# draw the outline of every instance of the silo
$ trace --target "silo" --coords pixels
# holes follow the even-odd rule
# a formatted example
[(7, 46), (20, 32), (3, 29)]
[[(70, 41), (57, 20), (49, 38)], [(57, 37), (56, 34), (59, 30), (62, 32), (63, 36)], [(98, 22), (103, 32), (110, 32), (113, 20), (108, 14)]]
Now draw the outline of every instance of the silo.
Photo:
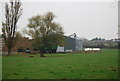
[[(76, 51), (81, 51), (82, 49), (82, 39), (81, 39), (78, 37), (77, 37), (75, 33), (69, 36), (64, 36), (65, 38), (65, 42), (64, 47), (60, 47), (58, 46), (57, 52), (62, 52), (63, 52), (63, 48), (64, 50), (64, 52), (69, 52)], [(61, 51), (61, 50), (62, 50), (62, 51)]]
[(78, 51), (82, 50), (82, 40), (78, 37), (75, 38), (76, 42), (76, 51)]

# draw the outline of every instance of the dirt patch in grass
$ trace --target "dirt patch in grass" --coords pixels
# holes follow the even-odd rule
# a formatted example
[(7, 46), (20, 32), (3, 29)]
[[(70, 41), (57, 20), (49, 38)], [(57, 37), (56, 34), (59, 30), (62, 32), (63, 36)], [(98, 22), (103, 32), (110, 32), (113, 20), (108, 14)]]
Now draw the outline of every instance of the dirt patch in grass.
[(30, 58), (35, 56), (29, 56)]
[(103, 66), (96, 66), (96, 68), (102, 69), (106, 69), (116, 72), (117, 70), (117, 68), (115, 67), (109, 66), (111, 67)]

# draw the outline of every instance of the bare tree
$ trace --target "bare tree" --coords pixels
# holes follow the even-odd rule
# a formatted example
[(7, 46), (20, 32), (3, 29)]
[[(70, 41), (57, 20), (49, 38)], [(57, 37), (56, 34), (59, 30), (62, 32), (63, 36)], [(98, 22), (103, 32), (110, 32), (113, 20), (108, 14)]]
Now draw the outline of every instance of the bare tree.
[(11, 55), (11, 51), (15, 44), (17, 37), (16, 31), (17, 27), (17, 23), (19, 19), (22, 14), (21, 2), (18, 0), (13, 1), (15, 0), (11, 0), (9, 5), (7, 2), (5, 5), (5, 20), (2, 24), (2, 30), (3, 34), (4, 42), (7, 47), (8, 51), (8, 55)]

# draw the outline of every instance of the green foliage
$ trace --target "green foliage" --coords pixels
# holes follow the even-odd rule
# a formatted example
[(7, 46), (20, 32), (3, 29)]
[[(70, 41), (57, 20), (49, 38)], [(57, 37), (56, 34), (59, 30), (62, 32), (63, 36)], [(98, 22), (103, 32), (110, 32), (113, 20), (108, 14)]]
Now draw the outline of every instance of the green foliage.
[[(12, 57), (4, 56), (2, 58), (2, 78), (5, 79), (117, 79), (118, 77), (118, 50), (114, 49), (104, 49), (100, 52), (96, 53), (88, 53), (72, 54), (66, 53), (68, 54), (46, 54), (47, 57), (45, 58), (39, 58), (39, 55), (21, 55), (23, 54), (17, 55), (13, 55)], [(33, 56), (34, 57), (29, 57), (29, 56)]]
[(64, 34), (62, 27), (61, 28), (60, 24), (54, 22), (53, 20), (55, 17), (55, 16), (52, 12), (48, 12), (48, 13), (44, 15), (40, 15), (34, 16), (33, 17), (29, 19), (29, 25), (28, 23), (29, 31), (27, 33), (33, 38), (32, 42), (33, 46), (33, 48), (41, 48), (43, 49), (48, 48), (55, 47), (59, 45), (63, 45), (64, 38), (63, 34)]

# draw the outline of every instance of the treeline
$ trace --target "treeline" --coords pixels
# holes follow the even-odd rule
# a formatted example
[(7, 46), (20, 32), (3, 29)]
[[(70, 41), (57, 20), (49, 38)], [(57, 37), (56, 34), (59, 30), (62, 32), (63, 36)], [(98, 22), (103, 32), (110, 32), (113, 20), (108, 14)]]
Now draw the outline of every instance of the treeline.
[(119, 42), (120, 44), (119, 39), (113, 39), (107, 40), (99, 38), (95, 37), (97, 38), (94, 38), (91, 40), (84, 39), (83, 42), (83, 47), (86, 48), (96, 48), (94, 47), (103, 48), (116, 48), (114, 49), (120, 48), (120, 46)]

